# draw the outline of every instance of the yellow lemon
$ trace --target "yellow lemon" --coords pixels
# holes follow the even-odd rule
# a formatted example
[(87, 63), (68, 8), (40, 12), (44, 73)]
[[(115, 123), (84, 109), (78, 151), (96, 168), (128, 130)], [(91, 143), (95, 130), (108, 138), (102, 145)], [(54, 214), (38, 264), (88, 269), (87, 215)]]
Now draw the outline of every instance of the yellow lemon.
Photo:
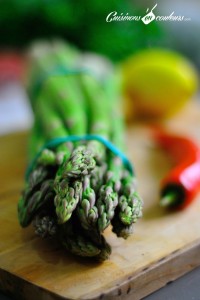
[(198, 79), (196, 71), (192, 64), (185, 58), (179, 54), (174, 52), (161, 49), (152, 49), (150, 50), (144, 50), (127, 59), (121, 66), (122, 74), (122, 85), (124, 97), (126, 115), (128, 119), (132, 118), (135, 114), (140, 117), (153, 118), (165, 118), (177, 112), (191, 97), (197, 89), (197, 85)]

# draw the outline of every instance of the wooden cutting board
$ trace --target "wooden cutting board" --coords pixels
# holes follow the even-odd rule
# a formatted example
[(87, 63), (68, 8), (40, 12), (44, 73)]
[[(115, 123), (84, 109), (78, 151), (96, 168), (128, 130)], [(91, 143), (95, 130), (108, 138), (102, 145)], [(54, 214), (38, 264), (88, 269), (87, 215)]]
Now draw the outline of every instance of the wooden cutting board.
[[(109, 260), (101, 264), (92, 262), (88, 259), (83, 259), (72, 256), (57, 245), (47, 240), (41, 240), (34, 235), (33, 228), (21, 229), (17, 220), (16, 207), (20, 191), (24, 186), (23, 178), (26, 162), (26, 147), (27, 133), (19, 133), (6, 136), (0, 138), (0, 289), (20, 299), (48, 299), (140, 299), (194, 268), (200, 264), (200, 195), (190, 207), (180, 212), (168, 213), (158, 207), (159, 187), (159, 181), (170, 168), (170, 162), (163, 152), (153, 145), (147, 130), (141, 124), (135, 124), (127, 131), (127, 141), (129, 148), (129, 156), (134, 163), (139, 181), (139, 189), (144, 201), (144, 217), (135, 226), (135, 233), (127, 240), (116, 238), (109, 228), (105, 233), (106, 238), (112, 247), (112, 254)], [(180, 115), (168, 122), (167, 126), (175, 131), (190, 134), (200, 140), (200, 106), (195, 102), (183, 111)]]

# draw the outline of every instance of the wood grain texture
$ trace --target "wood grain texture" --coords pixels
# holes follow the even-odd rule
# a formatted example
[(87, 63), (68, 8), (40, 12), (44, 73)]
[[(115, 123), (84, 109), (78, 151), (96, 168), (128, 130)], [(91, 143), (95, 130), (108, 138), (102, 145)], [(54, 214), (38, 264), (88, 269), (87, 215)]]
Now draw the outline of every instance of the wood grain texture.
[[(136, 124), (128, 129), (127, 136), (129, 156), (134, 163), (139, 181), (139, 190), (144, 199), (144, 217), (135, 226), (135, 233), (126, 241), (120, 238), (116, 238), (108, 227), (104, 235), (112, 247), (112, 254), (109, 260), (99, 264), (86, 259), (77, 258), (69, 254), (62, 248), (49, 240), (41, 240), (34, 235), (33, 228), (21, 229), (17, 220), (16, 207), (20, 192), (24, 184), (23, 179), (26, 162), (26, 146), (27, 134), (23, 133), (0, 137), (0, 271), (0, 289), (14, 295), (20, 299), (43, 299), (47, 300), (54, 299), (129, 299), (138, 300), (194, 268), (200, 264), (200, 196), (185, 210), (180, 212), (168, 213), (158, 206), (159, 190), (159, 184), (160, 180), (170, 168), (170, 160), (151, 142), (148, 130), (142, 125)], [(190, 134), (200, 140), (200, 107), (196, 102), (189, 106), (177, 117), (167, 122), (167, 126), (175, 131)]]

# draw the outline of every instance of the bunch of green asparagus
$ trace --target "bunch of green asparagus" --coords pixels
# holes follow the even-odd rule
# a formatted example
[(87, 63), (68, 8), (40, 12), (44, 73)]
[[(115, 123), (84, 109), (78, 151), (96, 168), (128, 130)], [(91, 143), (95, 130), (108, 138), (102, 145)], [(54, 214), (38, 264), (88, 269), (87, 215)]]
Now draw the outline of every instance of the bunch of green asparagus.
[(136, 190), (136, 179), (124, 166), (122, 159), (106, 148), (104, 144), (96, 140), (67, 141), (58, 144), (54, 147), (43, 147), (50, 140), (74, 135), (81, 136), (92, 133), (110, 141), (119, 149), (124, 150), (124, 125), (120, 105), (119, 79), (114, 73), (109, 71), (107, 75), (100, 78), (92, 73), (90, 67), (86, 70), (80, 69), (81, 54), (71, 46), (60, 42), (36, 44), (30, 51), (30, 62), (28, 88), (35, 119), (30, 138), (29, 152), (31, 161), (42, 147), (43, 149), (35, 162), (26, 182), (25, 188), (18, 203), (18, 215), (21, 226), (26, 228), (32, 221), (36, 234), (42, 237), (54, 237), (59, 240), (66, 249), (75, 255), (93, 257), (101, 261), (107, 259), (112, 251), (102, 233), (111, 223), (113, 232), (119, 237), (127, 238), (132, 232), (133, 225), (142, 214), (142, 201)]

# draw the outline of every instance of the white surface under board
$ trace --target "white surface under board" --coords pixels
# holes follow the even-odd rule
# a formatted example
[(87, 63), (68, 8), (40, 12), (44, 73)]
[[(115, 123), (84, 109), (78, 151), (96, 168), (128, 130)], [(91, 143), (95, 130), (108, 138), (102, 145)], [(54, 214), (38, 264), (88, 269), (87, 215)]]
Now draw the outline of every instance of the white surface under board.
[(6, 134), (12, 132), (19, 131), (27, 129), (31, 127), (33, 121), (33, 117), (31, 109), (28, 98), (23, 87), (19, 83), (15, 82), (10, 82), (12, 83), (7, 83), (3, 85), (0, 85), (0, 135)]

